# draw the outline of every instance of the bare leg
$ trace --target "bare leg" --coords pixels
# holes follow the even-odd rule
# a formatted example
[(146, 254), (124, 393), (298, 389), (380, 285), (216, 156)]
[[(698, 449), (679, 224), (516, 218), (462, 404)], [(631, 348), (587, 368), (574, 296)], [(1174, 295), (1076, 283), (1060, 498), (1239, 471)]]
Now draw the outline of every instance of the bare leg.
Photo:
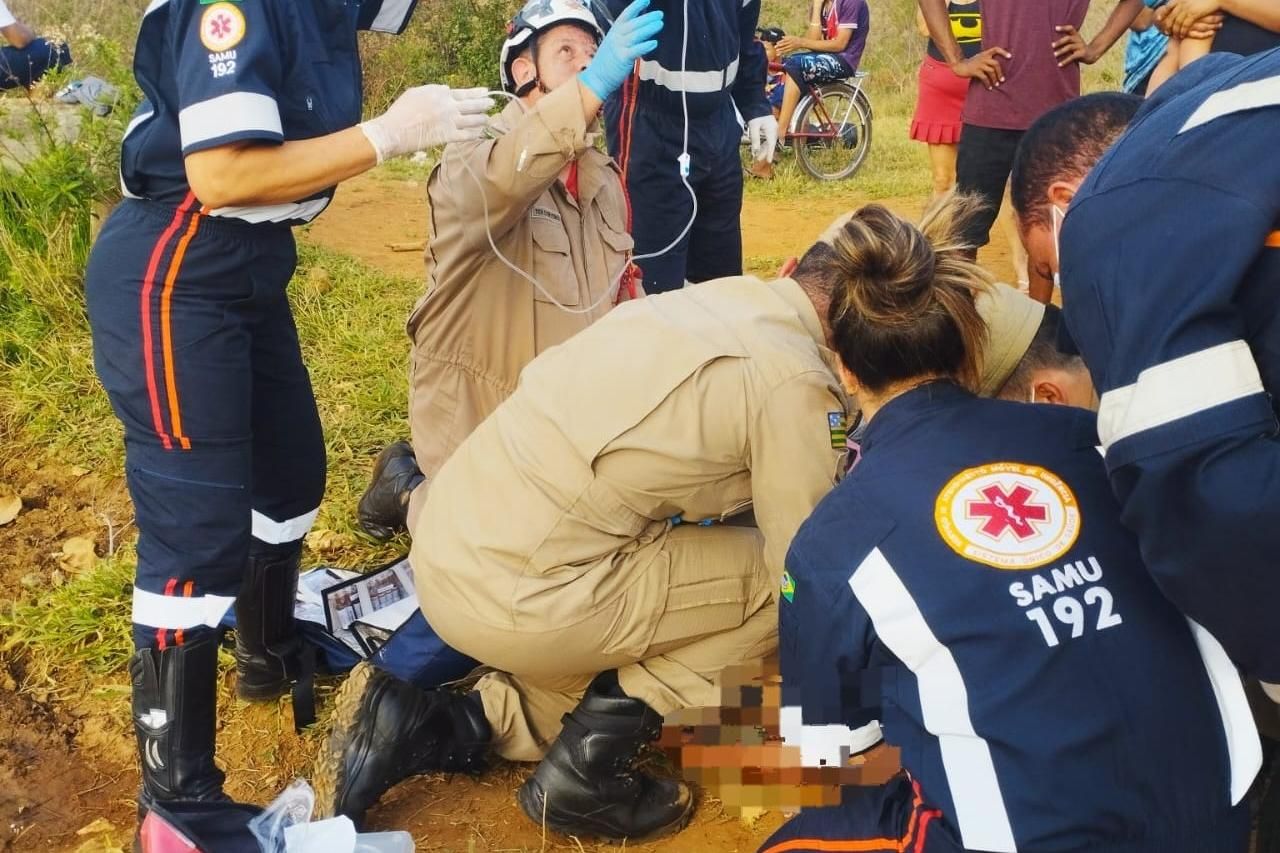
[(956, 180), (957, 143), (929, 143), (928, 148), (932, 180), (932, 192), (931, 201), (936, 200), (954, 187)]
[(801, 96), (800, 87), (788, 73), (784, 78), (784, 89), (783, 100), (779, 116), (779, 135), (785, 139), (793, 116)]

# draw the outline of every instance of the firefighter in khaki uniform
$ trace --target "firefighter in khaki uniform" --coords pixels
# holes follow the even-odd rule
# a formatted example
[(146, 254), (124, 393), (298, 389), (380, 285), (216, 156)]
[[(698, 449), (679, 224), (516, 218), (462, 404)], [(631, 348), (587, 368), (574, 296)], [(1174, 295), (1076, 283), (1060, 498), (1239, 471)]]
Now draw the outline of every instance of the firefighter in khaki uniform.
[(664, 22), (662, 12), (644, 12), (650, 0), (636, 0), (621, 15), (607, 39), (583, 0), (532, 0), (514, 18), (499, 60), (504, 89), (516, 96), (489, 126), (489, 139), (446, 147), (429, 180), (430, 232), (426, 257), (428, 289), (409, 317), (406, 329), (412, 341), (409, 409), (413, 446), (401, 441), (383, 450), (358, 511), (362, 527), (378, 540), (387, 540), (415, 514), (429, 480), (463, 439), (514, 390), (520, 371), (540, 352), (563, 341), (605, 314), (630, 288), (622, 279), (634, 244), (627, 230), (627, 207), (619, 167), (595, 146), (602, 101), (627, 78), (635, 59), (651, 50)]
[[(412, 441), (392, 444), (379, 455), (371, 484), (357, 507), (361, 524), (375, 539), (388, 540), (418, 508), (437, 470), (464, 438), (514, 390), (520, 370), (542, 351), (569, 338), (613, 307), (633, 243), (626, 231), (627, 212), (620, 171), (610, 158), (594, 147), (596, 119), (606, 95), (629, 74), (635, 57), (649, 51), (663, 22), (662, 12), (644, 12), (648, 0), (632, 3), (603, 42), (594, 16), (580, 0), (534, 0), (516, 16), (499, 60), (504, 87), (516, 97), (490, 125), (491, 139), (447, 147), (427, 184), (432, 226), (427, 259), (428, 290), (407, 321), (412, 340), (409, 412)], [(418, 613), (372, 658), (372, 664), (426, 688), (465, 675), (476, 662), (445, 648)], [(345, 689), (358, 692), (365, 674), (359, 672)], [(502, 257), (490, 247), (491, 236)]]
[[(777, 581), (794, 531), (834, 484), (844, 453), (845, 397), (835, 376), (826, 317), (833, 273), (830, 246), (820, 241), (803, 258), (791, 279), (730, 278), (630, 303), (529, 364), (516, 391), (456, 450), (434, 481), (414, 528), (413, 562), (423, 612), (444, 641), (493, 668), (469, 694), (421, 689), (374, 671), (358, 708), (340, 703), (318, 786), (334, 795), (324, 803), (357, 818), (391, 785), (414, 773), (479, 767), (488, 748), (510, 760), (543, 760), (519, 796), (526, 814), (565, 834), (640, 839), (679, 829), (693, 805), (686, 785), (639, 774), (629, 762), (672, 710), (718, 704), (717, 676), (725, 666), (761, 658), (777, 646)], [(1034, 313), (1001, 312), (1028, 343), (1040, 320)], [(714, 524), (753, 507), (758, 528)], [(626, 383), (618, 381), (618, 363), (630, 365)], [(1007, 377), (1017, 360), (999, 362)]]

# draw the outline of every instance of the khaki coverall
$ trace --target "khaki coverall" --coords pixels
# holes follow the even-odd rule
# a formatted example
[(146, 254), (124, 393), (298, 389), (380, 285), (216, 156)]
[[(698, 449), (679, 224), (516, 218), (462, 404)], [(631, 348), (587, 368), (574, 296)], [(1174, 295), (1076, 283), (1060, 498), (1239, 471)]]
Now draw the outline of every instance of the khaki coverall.
[[(626, 266), (633, 242), (627, 231), (626, 203), (619, 169), (607, 155), (594, 148), (595, 136), (585, 125), (579, 87), (573, 80), (543, 97), (532, 110), (514, 101), (491, 123), (501, 138), (448, 145), (429, 180), (430, 232), (426, 257), (428, 289), (408, 318), (407, 331), (412, 340), (409, 411), (412, 443), (419, 468), (430, 481), (459, 443), (515, 389), (519, 373), (537, 354), (569, 338), (614, 307), (607, 294)], [(558, 303), (579, 313), (598, 302), (596, 309), (575, 314), (562, 310), (528, 280), (506, 266), (492, 250), (485, 227), (486, 207), (494, 243), (507, 259), (538, 281)], [(559, 178), (567, 165), (577, 161), (577, 200)], [(410, 530), (427, 489), (419, 487), (410, 500)]]
[[(414, 529), (411, 557), (422, 609), (432, 626), (447, 643), (497, 670), (478, 683), (498, 754), (513, 760), (538, 760), (560, 730), (560, 716), (574, 707), (594, 674), (617, 667), (622, 688), (660, 712), (719, 704), (716, 676), (726, 666), (760, 658), (777, 647), (777, 591), (787, 548), (798, 527), (835, 482), (844, 442), (838, 428), (848, 408), (815, 309), (795, 281), (731, 278), (625, 304), (563, 345), (542, 354), (525, 369), (519, 388), (459, 447), (438, 474)], [(703, 519), (721, 520), (753, 507), (758, 527), (695, 524)]]

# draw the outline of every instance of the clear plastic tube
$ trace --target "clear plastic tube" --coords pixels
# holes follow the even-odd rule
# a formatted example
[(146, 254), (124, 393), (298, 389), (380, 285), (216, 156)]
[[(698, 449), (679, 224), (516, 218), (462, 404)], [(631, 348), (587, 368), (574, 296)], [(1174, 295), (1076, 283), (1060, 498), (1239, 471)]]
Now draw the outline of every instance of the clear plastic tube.
[[(585, 307), (572, 307), (561, 304), (534, 276), (511, 261), (498, 249), (490, 224), (489, 208), (484, 185), (468, 161), (458, 153), (459, 162), (475, 184), (480, 194), (488, 243), (495, 256), (509, 269), (532, 284), (544, 298), (561, 311), (575, 316), (593, 313), (607, 302), (615, 300), (622, 281), (630, 265), (626, 264), (599, 299)], [(665, 247), (659, 251), (634, 255), (630, 259), (631, 263), (660, 257), (668, 253), (681, 243), (692, 228), (698, 213), (698, 198), (689, 181), (690, 173), (689, 136), (690, 128), (687, 91), (682, 90), (681, 94), (684, 128), (683, 126), (682, 152), (676, 163), (681, 175), (681, 181), (692, 200), (692, 210), (688, 221), (676, 237)], [(683, 0), (682, 76), (687, 69), (687, 58), (689, 35), (689, 0)], [(519, 103), (519, 99), (512, 93), (494, 90), (487, 93), (496, 97), (504, 97)], [(613, 21), (602, 3), (593, 2), (592, 6), (602, 11), (612, 25)], [(450, 156), (447, 148), (443, 157)]]

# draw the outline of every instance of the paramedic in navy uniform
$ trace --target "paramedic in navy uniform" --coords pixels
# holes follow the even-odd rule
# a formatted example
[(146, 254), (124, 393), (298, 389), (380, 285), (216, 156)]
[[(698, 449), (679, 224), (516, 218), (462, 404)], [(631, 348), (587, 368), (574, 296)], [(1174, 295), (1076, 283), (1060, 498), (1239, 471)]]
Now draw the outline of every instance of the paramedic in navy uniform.
[(337, 184), (391, 157), (480, 135), (490, 103), (481, 91), (425, 86), (409, 89), (382, 115), (361, 124), (361, 75), (356, 38), (357, 28), (399, 33), (412, 13), (415, 0), (313, 0), (301, 4), (276, 0), (152, 0), (141, 23), (133, 70), (145, 98), (125, 133), (120, 161), (124, 202), (110, 215), (92, 253), (85, 281), (97, 372), (125, 429), (127, 478), (140, 534), (132, 614), (136, 652), (130, 663), (134, 718), (143, 768), (143, 801), (222, 799), (223, 774), (214, 762), (218, 625), (235, 603), (238, 687), (241, 697), (260, 701), (282, 695), (299, 674), (292, 608), (302, 542), (324, 491), (326, 447), (285, 291), (297, 262), (291, 226), (311, 221), (327, 206)]
[(811, 764), (846, 764), (854, 728), (882, 726), (884, 741), (900, 748), (904, 772), (883, 786), (845, 788), (841, 805), (805, 810), (767, 841), (762, 851), (850, 850), (849, 842), (880, 840), (891, 851), (1102, 851), (1108, 853), (1245, 853), (1250, 819), (1243, 798), (1260, 765), (1260, 748), (1239, 677), (1220, 645), (1163, 598), (1142, 563), (1135, 540), (1122, 526), (1095, 440), (1094, 416), (1086, 410), (978, 398), (964, 388), (976, 371), (986, 334), (972, 303), (978, 280), (957, 258), (964, 247), (936, 232), (926, 236), (877, 205), (861, 209), (834, 243), (843, 278), (827, 316), (845, 382), (869, 420), (857, 465), (805, 522), (790, 548), (780, 604), (780, 648), (783, 682), (782, 734)]

